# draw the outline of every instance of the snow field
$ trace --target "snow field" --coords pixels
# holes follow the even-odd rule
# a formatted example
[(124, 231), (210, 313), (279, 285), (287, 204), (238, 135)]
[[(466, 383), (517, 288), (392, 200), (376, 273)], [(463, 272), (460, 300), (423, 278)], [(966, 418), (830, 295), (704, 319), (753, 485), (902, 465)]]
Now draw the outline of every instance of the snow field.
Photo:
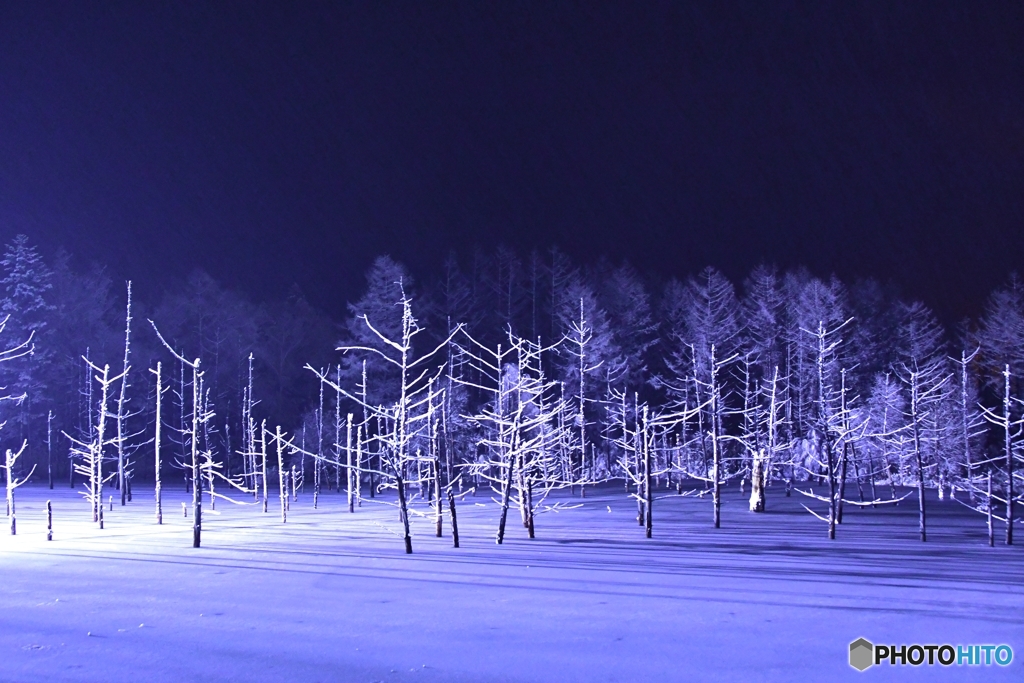
[[(513, 509), (504, 545), (494, 545), (498, 508), (484, 493), (459, 503), (461, 548), (453, 549), (446, 515), (443, 539), (433, 537), (433, 517), (412, 516), (414, 555), (403, 554), (397, 508), (368, 502), (349, 515), (343, 495), (325, 490), (315, 511), (309, 489), (291, 504), (287, 525), (280, 522), (279, 501), (271, 497), (268, 513), (219, 501), (215, 514), (204, 500), (203, 548), (191, 548), (191, 519), (182, 518), (181, 502), (191, 500), (180, 488), (164, 492), (164, 526), (154, 524), (152, 489), (135, 488), (134, 503), (105, 512), (106, 530), (96, 529), (78, 492), (27, 485), (17, 491), (18, 536), (0, 536), (0, 681), (473, 681), (664, 681), (1021, 680), (1024, 652), (1024, 560), (1019, 547), (987, 547), (983, 518), (950, 501), (929, 500), (929, 542), (917, 541), (916, 505), (847, 511), (836, 541), (827, 541), (825, 525), (801, 509), (802, 497), (785, 498), (781, 487), (768, 488), (768, 513), (752, 515), (736, 486), (725, 489), (721, 530), (711, 528), (711, 498), (681, 497), (660, 489), (654, 505), (654, 539), (647, 540), (635, 519), (636, 507), (618, 485), (588, 490), (581, 507), (537, 517), (537, 539), (530, 541)], [(874, 667), (861, 674), (847, 665), (848, 643), (862, 636), (875, 643), (1008, 643), (1016, 654), (1010, 667)], [(45, 541), (45, 500), (54, 501), (54, 542)]]

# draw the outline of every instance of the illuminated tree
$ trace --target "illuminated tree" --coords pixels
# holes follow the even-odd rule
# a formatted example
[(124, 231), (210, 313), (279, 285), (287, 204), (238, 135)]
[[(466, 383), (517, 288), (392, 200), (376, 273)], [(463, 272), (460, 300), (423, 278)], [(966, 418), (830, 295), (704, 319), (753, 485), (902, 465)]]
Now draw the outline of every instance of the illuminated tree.
[(557, 382), (547, 378), (540, 367), (541, 356), (547, 349), (507, 331), (507, 343), (490, 348), (466, 334), (460, 336), (461, 353), (469, 366), (482, 381), (473, 383), (461, 376), (456, 382), (480, 390), (487, 398), (476, 412), (466, 417), (482, 429), (482, 437), (478, 443), (486, 449), (486, 459), (471, 464), (470, 471), (488, 484), (498, 498), (499, 518), (496, 542), (501, 545), (505, 536), (507, 514), (510, 507), (517, 508), (530, 538), (535, 537), (535, 517), (537, 513), (564, 507), (545, 502), (552, 491), (583, 482), (576, 478), (572, 466), (561, 457), (560, 446), (566, 439), (566, 414), (577, 410), (566, 401)]
[(387, 374), (394, 374), (397, 384), (393, 387), (395, 399), (387, 404), (376, 404), (334, 382), (324, 373), (307, 364), (306, 368), (316, 374), (320, 380), (364, 409), (384, 426), (374, 437), (381, 447), (380, 454), (383, 467), (375, 472), (384, 478), (382, 486), (396, 489), (406, 553), (413, 553), (409, 523), (408, 484), (423, 484), (419, 467), (428, 460), (414, 448), (414, 442), (423, 436), (431, 409), (437, 404), (434, 383), (443, 371), (443, 363), (433, 366), (438, 352), (450, 339), (426, 353), (417, 356), (414, 349), (415, 338), (423, 332), (412, 313), (411, 301), (398, 281), (399, 299), (396, 303), (402, 312), (400, 332), (394, 338), (387, 336), (364, 314), (361, 319), (369, 334), (376, 338), (376, 346), (342, 346), (337, 349), (343, 353), (356, 352), (371, 354), (390, 369)]
[(921, 304), (915, 303), (905, 308), (901, 329), (903, 340), (900, 361), (895, 372), (904, 384), (909, 398), (907, 409), (912, 464), (916, 477), (919, 517), (919, 531), (921, 540), (926, 541), (926, 517), (925, 488), (929, 470), (938, 470), (937, 434), (944, 425), (936, 417), (943, 390), (952, 378), (946, 363), (941, 328), (931, 312)]
[(8, 332), (20, 339), (32, 337), (34, 341), (31, 352), (3, 364), (0, 374), (0, 383), (9, 391), (26, 397), (18, 404), (19, 410), (7, 421), (18, 428), (20, 437), (28, 440), (38, 417), (46, 413), (42, 410), (47, 389), (44, 378), (53, 356), (49, 346), (49, 317), (53, 307), (46, 299), (52, 287), (52, 273), (25, 234), (18, 234), (7, 245), (0, 263), (5, 276), (0, 281), (4, 289), (4, 296), (0, 301), (0, 317), (7, 320)]

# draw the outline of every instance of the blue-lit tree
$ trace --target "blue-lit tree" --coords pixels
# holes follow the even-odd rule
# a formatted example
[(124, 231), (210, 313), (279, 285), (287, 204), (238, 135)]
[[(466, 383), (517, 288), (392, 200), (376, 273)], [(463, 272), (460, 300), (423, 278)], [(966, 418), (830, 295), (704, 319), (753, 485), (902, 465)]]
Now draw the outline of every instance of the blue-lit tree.
[(26, 397), (18, 405), (18, 410), (10, 413), (7, 421), (18, 428), (21, 438), (29, 439), (36, 426), (36, 418), (44, 415), (47, 387), (44, 379), (53, 355), (49, 347), (48, 320), (53, 307), (46, 298), (52, 286), (52, 273), (26, 235), (18, 234), (6, 246), (1, 263), (4, 275), (0, 283), (5, 291), (0, 303), (0, 317), (8, 318), (8, 332), (21, 339), (31, 336), (35, 339), (31, 354), (14, 359), (0, 367), (0, 385), (6, 386), (7, 390)]

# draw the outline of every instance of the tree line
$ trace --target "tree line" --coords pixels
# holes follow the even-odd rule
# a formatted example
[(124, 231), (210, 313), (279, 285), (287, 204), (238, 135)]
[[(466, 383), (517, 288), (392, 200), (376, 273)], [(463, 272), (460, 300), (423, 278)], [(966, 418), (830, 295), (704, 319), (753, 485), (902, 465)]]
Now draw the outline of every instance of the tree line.
[(130, 503), (132, 480), (174, 478), (192, 491), (196, 546), (199, 542), (202, 500), (248, 501), (268, 511), (270, 491), (276, 487), (283, 522), (297, 487), (312, 486), (314, 505), (324, 489), (346, 493), (351, 511), (367, 500), (397, 505), (406, 550), (412, 552), (409, 515), (426, 506), (440, 536), (445, 514), (455, 527), (457, 499), (470, 492), (491, 491), (499, 509), (496, 540), (502, 542), (511, 509), (532, 538), (538, 514), (565, 506), (589, 488), (616, 480), (636, 502), (638, 523), (652, 536), (656, 499), (670, 494), (710, 497), (709, 522), (720, 526), (721, 488), (731, 483), (750, 491), (749, 510), (764, 513), (770, 486), (798, 496), (834, 539), (845, 508), (905, 503), (917, 506), (920, 540), (927, 540), (929, 495), (952, 499), (985, 515), (991, 543), (999, 525), (1009, 545), (1021, 495), (1024, 393), (1024, 291), (1015, 276), (993, 293), (978, 317), (946, 330), (931, 310), (869, 279), (850, 283), (759, 265), (738, 285), (710, 267), (686, 279), (655, 283), (630, 266), (605, 261), (583, 268), (556, 250), (523, 256), (503, 247), (462, 262), (453, 254), (422, 284), (389, 256), (377, 257), (367, 272), (366, 290), (337, 323), (312, 307), (297, 290), (282, 301), (255, 304), (200, 271), (166, 292), (156, 307), (134, 302), (98, 267), (76, 271), (68, 254), (59, 251), (49, 267), (23, 234), (5, 247), (4, 271), (2, 384), (9, 496), (30, 470), (74, 487), (76, 475), (101, 525), (103, 484), (110, 483)]

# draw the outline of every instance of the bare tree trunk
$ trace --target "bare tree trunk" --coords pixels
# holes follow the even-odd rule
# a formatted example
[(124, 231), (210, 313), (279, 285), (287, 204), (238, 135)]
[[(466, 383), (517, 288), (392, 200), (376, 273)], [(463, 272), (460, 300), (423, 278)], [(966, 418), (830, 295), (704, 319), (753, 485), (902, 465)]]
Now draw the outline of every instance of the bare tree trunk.
[(103, 446), (106, 433), (106, 421), (107, 411), (109, 366), (105, 364), (101, 377), (101, 402), (96, 435), (95, 480), (93, 485), (94, 497), (94, 521), (98, 522), (100, 529), (104, 529), (102, 505), (103, 481), (102, 469), (103, 453)]
[(496, 541), (497, 544), (502, 544), (504, 536), (514, 474), (514, 457), (508, 457), (508, 471), (503, 484), (499, 526)]
[[(1010, 372), (1009, 365), (1005, 365), (1004, 373), (1005, 381), (1003, 413), (1005, 422), (1004, 437), (1004, 444), (1006, 475), (1006, 519), (1005, 544), (1008, 546), (1013, 544), (1014, 489), (1013, 480), (1013, 447), (1011, 435), (1011, 425)], [(991, 496), (989, 502), (991, 508)]]
[(199, 548), (201, 544), (201, 473), (198, 452), (198, 433), (201, 392), (199, 385), (199, 367), (200, 361), (197, 357), (192, 367), (193, 371), (193, 400), (192, 407), (193, 411), (191, 429), (191, 450), (193, 513), (193, 548)]
[(16, 517), (14, 491), (15, 489), (12, 473), (13, 467), (13, 455), (11, 450), (7, 449), (5, 455), (5, 470), (7, 513), (9, 520), (10, 535), (16, 535)]
[(262, 484), (262, 512), (267, 514), (268, 510), (267, 466), (267, 455), (266, 438), (267, 434), (266, 425), (266, 419), (261, 422), (261, 473), (260, 477)]
[(721, 490), (722, 479), (721, 474), (722, 459), (719, 439), (720, 419), (719, 421), (720, 399), (717, 378), (717, 370), (714, 345), (712, 345), (710, 358), (711, 364), (711, 380), (710, 384), (711, 402), (711, 432), (713, 456), (713, 502), (714, 528), (720, 528)]
[(761, 513), (765, 511), (764, 468), (764, 458), (761, 450), (754, 453), (751, 469), (751, 481), (752, 485), (749, 503), (750, 512)]
[(911, 416), (913, 431), (913, 437), (914, 453), (918, 471), (918, 479), (917, 483), (919, 508), (919, 533), (921, 542), (926, 541), (926, 520), (925, 497), (924, 466), (920, 436), (918, 396), (918, 380), (915, 372), (911, 377), (912, 400), (911, 405)]
[(447, 496), (451, 520), (453, 537), (453, 548), (459, 548), (459, 538), (455, 499), (454, 494), (450, 487), (450, 482), (447, 492)]
[(844, 444), (840, 460), (839, 488), (837, 504), (837, 523), (842, 525), (843, 517), (843, 502), (845, 494), (847, 475), (848, 452), (849, 444)]
[(994, 523), (993, 516), (992, 479), (991, 470), (987, 474), (987, 521), (988, 541), (989, 547), (994, 547)]
[(350, 412), (347, 417), (346, 456), (347, 497), (348, 509), (349, 513), (354, 513), (354, 476), (352, 461), (352, 434), (353, 416)]
[(126, 418), (124, 413), (128, 383), (131, 317), (131, 281), (127, 282), (127, 290), (126, 322), (124, 355), (120, 391), (117, 403), (117, 438), (118, 460), (118, 486), (120, 493), (120, 506), (126, 506), (127, 492), (124, 446), (124, 422)]
[[(355, 467), (353, 475), (355, 483), (355, 498), (357, 507), (362, 507), (361, 488), (362, 477), (361, 474), (361, 467), (363, 460), (362, 442), (363, 436), (363, 425), (358, 425), (356, 436), (356, 448)], [(371, 489), (371, 498), (372, 496), (372, 487)]]
[[(824, 446), (826, 450), (826, 463), (829, 488), (828, 536), (830, 540), (835, 540), (836, 534), (837, 512), (837, 494), (836, 469), (834, 461), (834, 446), (827, 432), (822, 437)], [(827, 431), (827, 424), (825, 428)]]
[(644, 489), (643, 482), (641, 481), (636, 484), (637, 506), (637, 513), (636, 520), (639, 526), (643, 526), (645, 518), (645, 505), (646, 497), (644, 493)]
[(435, 505), (435, 534), (438, 538), (442, 537), (443, 509), (442, 495), (441, 474), (440, 462), (435, 453), (435, 457), (432, 462), (433, 472), (434, 493)]
[(651, 538), (653, 528), (652, 505), (653, 501), (652, 482), (652, 469), (651, 446), (648, 432), (647, 417), (647, 408), (645, 404), (643, 412), (642, 436), (641, 434), (642, 441), (644, 464), (644, 485), (645, 507), (645, 534), (646, 538)]
[(53, 415), (52, 411), (48, 411), (47, 422), (47, 464), (48, 486), (50, 490), (54, 489), (52, 466), (52, 421)]
[[(963, 437), (963, 450), (967, 479), (972, 482), (973, 472), (970, 444), (970, 436), (968, 390), (968, 379), (967, 370), (969, 362), (973, 359), (977, 351), (968, 358), (965, 350), (962, 350), (959, 364), (961, 371), (960, 376), (961, 382), (959, 399), (960, 399), (961, 428)], [(975, 493), (974, 488), (972, 484), (969, 490), (970, 502), (975, 504)]]
[(279, 498), (282, 524), (287, 522), (287, 497), (286, 479), (287, 475), (284, 467), (283, 458), (283, 436), (279, 424), (275, 431), (275, 438), (277, 453), (279, 480)]
[(404, 479), (399, 468), (396, 468), (396, 477), (399, 501), (401, 520), (403, 524), (405, 551), (408, 554), (412, 554), (412, 546), (407, 504), (405, 485)]
[[(296, 503), (297, 499), (298, 484), (297, 477), (297, 472), (294, 463), (291, 468), (291, 501)], [(290, 511), (290, 504), (289, 509)]]
[(720, 528), (721, 490), (720, 468), (721, 462), (720, 451), (717, 438), (712, 434), (713, 463), (712, 467), (713, 471), (713, 508), (714, 528)]
[(161, 439), (161, 394), (162, 390), (161, 373), (161, 363), (158, 361), (155, 372), (156, 378), (155, 413), (155, 429), (154, 446), (155, 468), (155, 506), (156, 520), (158, 525), (162, 524), (162, 501), (161, 496), (162, 492), (161, 473), (160, 445)]
[(526, 498), (527, 526), (528, 536), (531, 540), (535, 538), (535, 518), (533, 506), (532, 485), (532, 477), (528, 475), (526, 478)]

